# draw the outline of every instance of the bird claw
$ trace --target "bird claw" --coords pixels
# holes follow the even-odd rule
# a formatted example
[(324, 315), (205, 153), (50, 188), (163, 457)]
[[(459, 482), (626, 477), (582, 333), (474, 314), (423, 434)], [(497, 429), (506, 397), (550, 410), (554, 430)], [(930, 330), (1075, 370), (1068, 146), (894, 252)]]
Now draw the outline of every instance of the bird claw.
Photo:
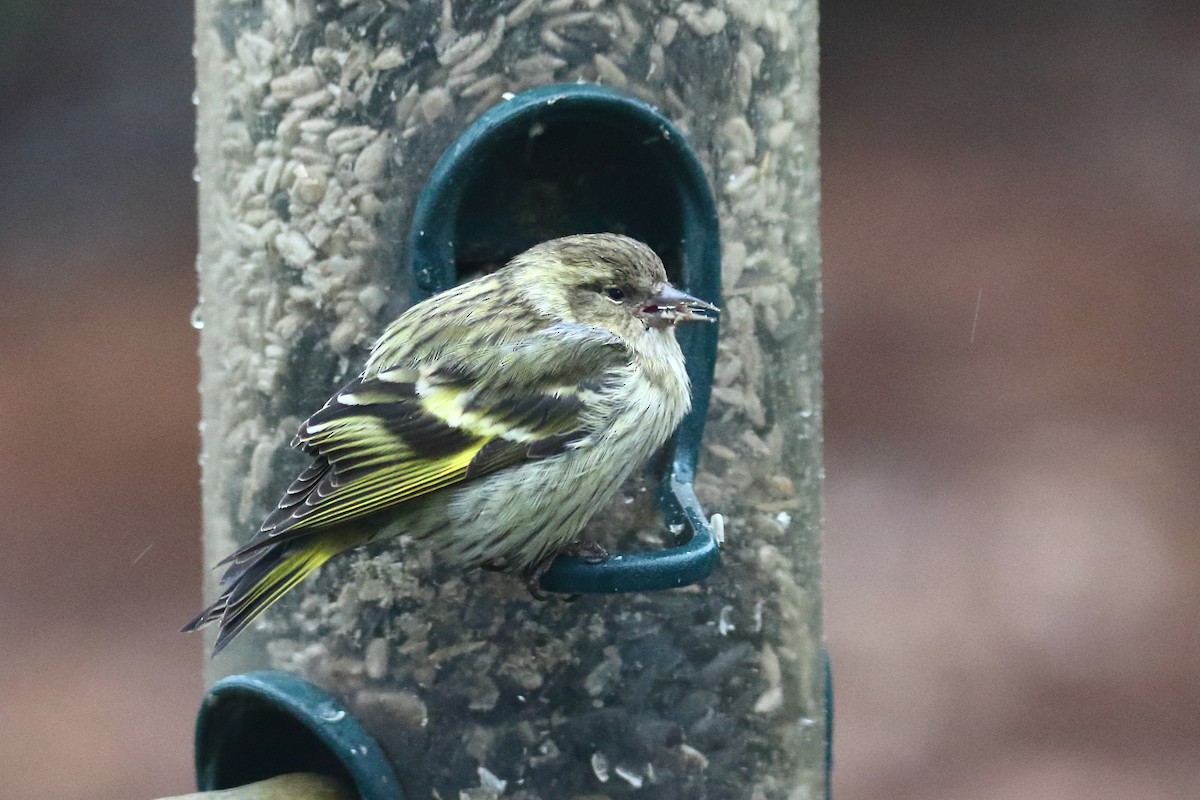
[(542, 558), (526, 570), (526, 588), (533, 599), (540, 601), (547, 601), (552, 597), (540, 589), (540, 580), (550, 568), (557, 554), (551, 554)]
[[(585, 540), (576, 540), (557, 552), (544, 557), (526, 570), (526, 587), (533, 599), (543, 601), (551, 600), (552, 595), (541, 590), (540, 581), (552, 565), (555, 559), (560, 556), (577, 557), (591, 564), (603, 563), (608, 560), (609, 556), (605, 548), (595, 541)], [(562, 595), (563, 602), (574, 602), (580, 598), (580, 594)]]
[(538, 577), (530, 577), (526, 583), (527, 590), (533, 599), (542, 602), (548, 601), (553, 597), (540, 589)]
[(557, 554), (573, 557), (578, 557), (591, 564), (605, 563), (609, 557), (607, 550), (597, 542), (589, 540), (577, 540), (568, 545)]

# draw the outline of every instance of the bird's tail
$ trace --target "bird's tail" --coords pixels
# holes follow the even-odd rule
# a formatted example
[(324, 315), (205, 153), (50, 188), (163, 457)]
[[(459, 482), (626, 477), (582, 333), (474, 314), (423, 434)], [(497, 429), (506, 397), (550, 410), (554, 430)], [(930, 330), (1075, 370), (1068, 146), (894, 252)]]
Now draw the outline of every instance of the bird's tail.
[(217, 621), (221, 627), (212, 653), (216, 655), (247, 625), (329, 559), (347, 549), (362, 544), (361, 540), (325, 533), (308, 536), (253, 551), (242, 560), (234, 560), (221, 580), (222, 592), (216, 601), (183, 627), (183, 631), (193, 631)]

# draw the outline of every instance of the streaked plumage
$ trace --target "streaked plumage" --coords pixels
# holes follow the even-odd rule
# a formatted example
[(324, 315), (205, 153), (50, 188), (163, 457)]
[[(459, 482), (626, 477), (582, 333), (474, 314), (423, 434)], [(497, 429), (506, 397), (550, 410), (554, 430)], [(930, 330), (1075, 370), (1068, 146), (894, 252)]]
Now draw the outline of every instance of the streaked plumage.
[(716, 309), (671, 287), (658, 257), (646, 245), (611, 233), (568, 237), (543, 243), (514, 258), (506, 267), (416, 305), (392, 322), (375, 346), (361, 375), (346, 385), (300, 427), (293, 443), (315, 459), (293, 482), (254, 539), (227, 559), (219, 598), (184, 629), (220, 622), (215, 653), (262, 611), (333, 555), (380, 538), (405, 533), (424, 539), (445, 561), (531, 573), (575, 540), (585, 523), (636, 467), (668, 438), (690, 406), (689, 384), (673, 327), (681, 321), (710, 320)]

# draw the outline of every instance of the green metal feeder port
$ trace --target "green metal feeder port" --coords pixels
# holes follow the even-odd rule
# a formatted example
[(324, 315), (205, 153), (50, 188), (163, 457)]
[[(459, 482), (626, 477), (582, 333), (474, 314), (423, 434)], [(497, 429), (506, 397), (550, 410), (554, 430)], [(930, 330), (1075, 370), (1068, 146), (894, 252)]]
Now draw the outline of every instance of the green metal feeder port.
[(291, 773), (313, 773), (330, 777), (355, 792), (359, 800), (405, 800), (400, 784), (382, 750), (338, 700), (316, 686), (291, 674), (269, 671), (232, 676), (211, 686), (201, 705), (195, 728), (195, 759), (198, 789), (205, 791), (228, 789)]

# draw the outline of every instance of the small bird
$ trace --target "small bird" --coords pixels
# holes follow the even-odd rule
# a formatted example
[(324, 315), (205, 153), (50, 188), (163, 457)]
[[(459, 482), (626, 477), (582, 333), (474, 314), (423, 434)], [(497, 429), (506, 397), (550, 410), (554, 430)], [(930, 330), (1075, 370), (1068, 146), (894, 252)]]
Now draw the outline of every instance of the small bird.
[(423, 539), (447, 563), (523, 574), (533, 597), (542, 598), (536, 583), (557, 555), (569, 553), (601, 562), (608, 556), (598, 544), (576, 540), (581, 530), (631, 472), (668, 439), (690, 407), (690, 385), (674, 329), (679, 323), (714, 321), (719, 309), (670, 285), (660, 258), (645, 244), (617, 234), (586, 234), (546, 241), (513, 258), (505, 267), (414, 305), (393, 322), (374, 346), (363, 371), (302, 424), (292, 444), (315, 459), (291, 484), (254, 539), (225, 559), (219, 598), (182, 629), (186, 632), (219, 622), (214, 655), (263, 611), (334, 555), (400, 533)]

